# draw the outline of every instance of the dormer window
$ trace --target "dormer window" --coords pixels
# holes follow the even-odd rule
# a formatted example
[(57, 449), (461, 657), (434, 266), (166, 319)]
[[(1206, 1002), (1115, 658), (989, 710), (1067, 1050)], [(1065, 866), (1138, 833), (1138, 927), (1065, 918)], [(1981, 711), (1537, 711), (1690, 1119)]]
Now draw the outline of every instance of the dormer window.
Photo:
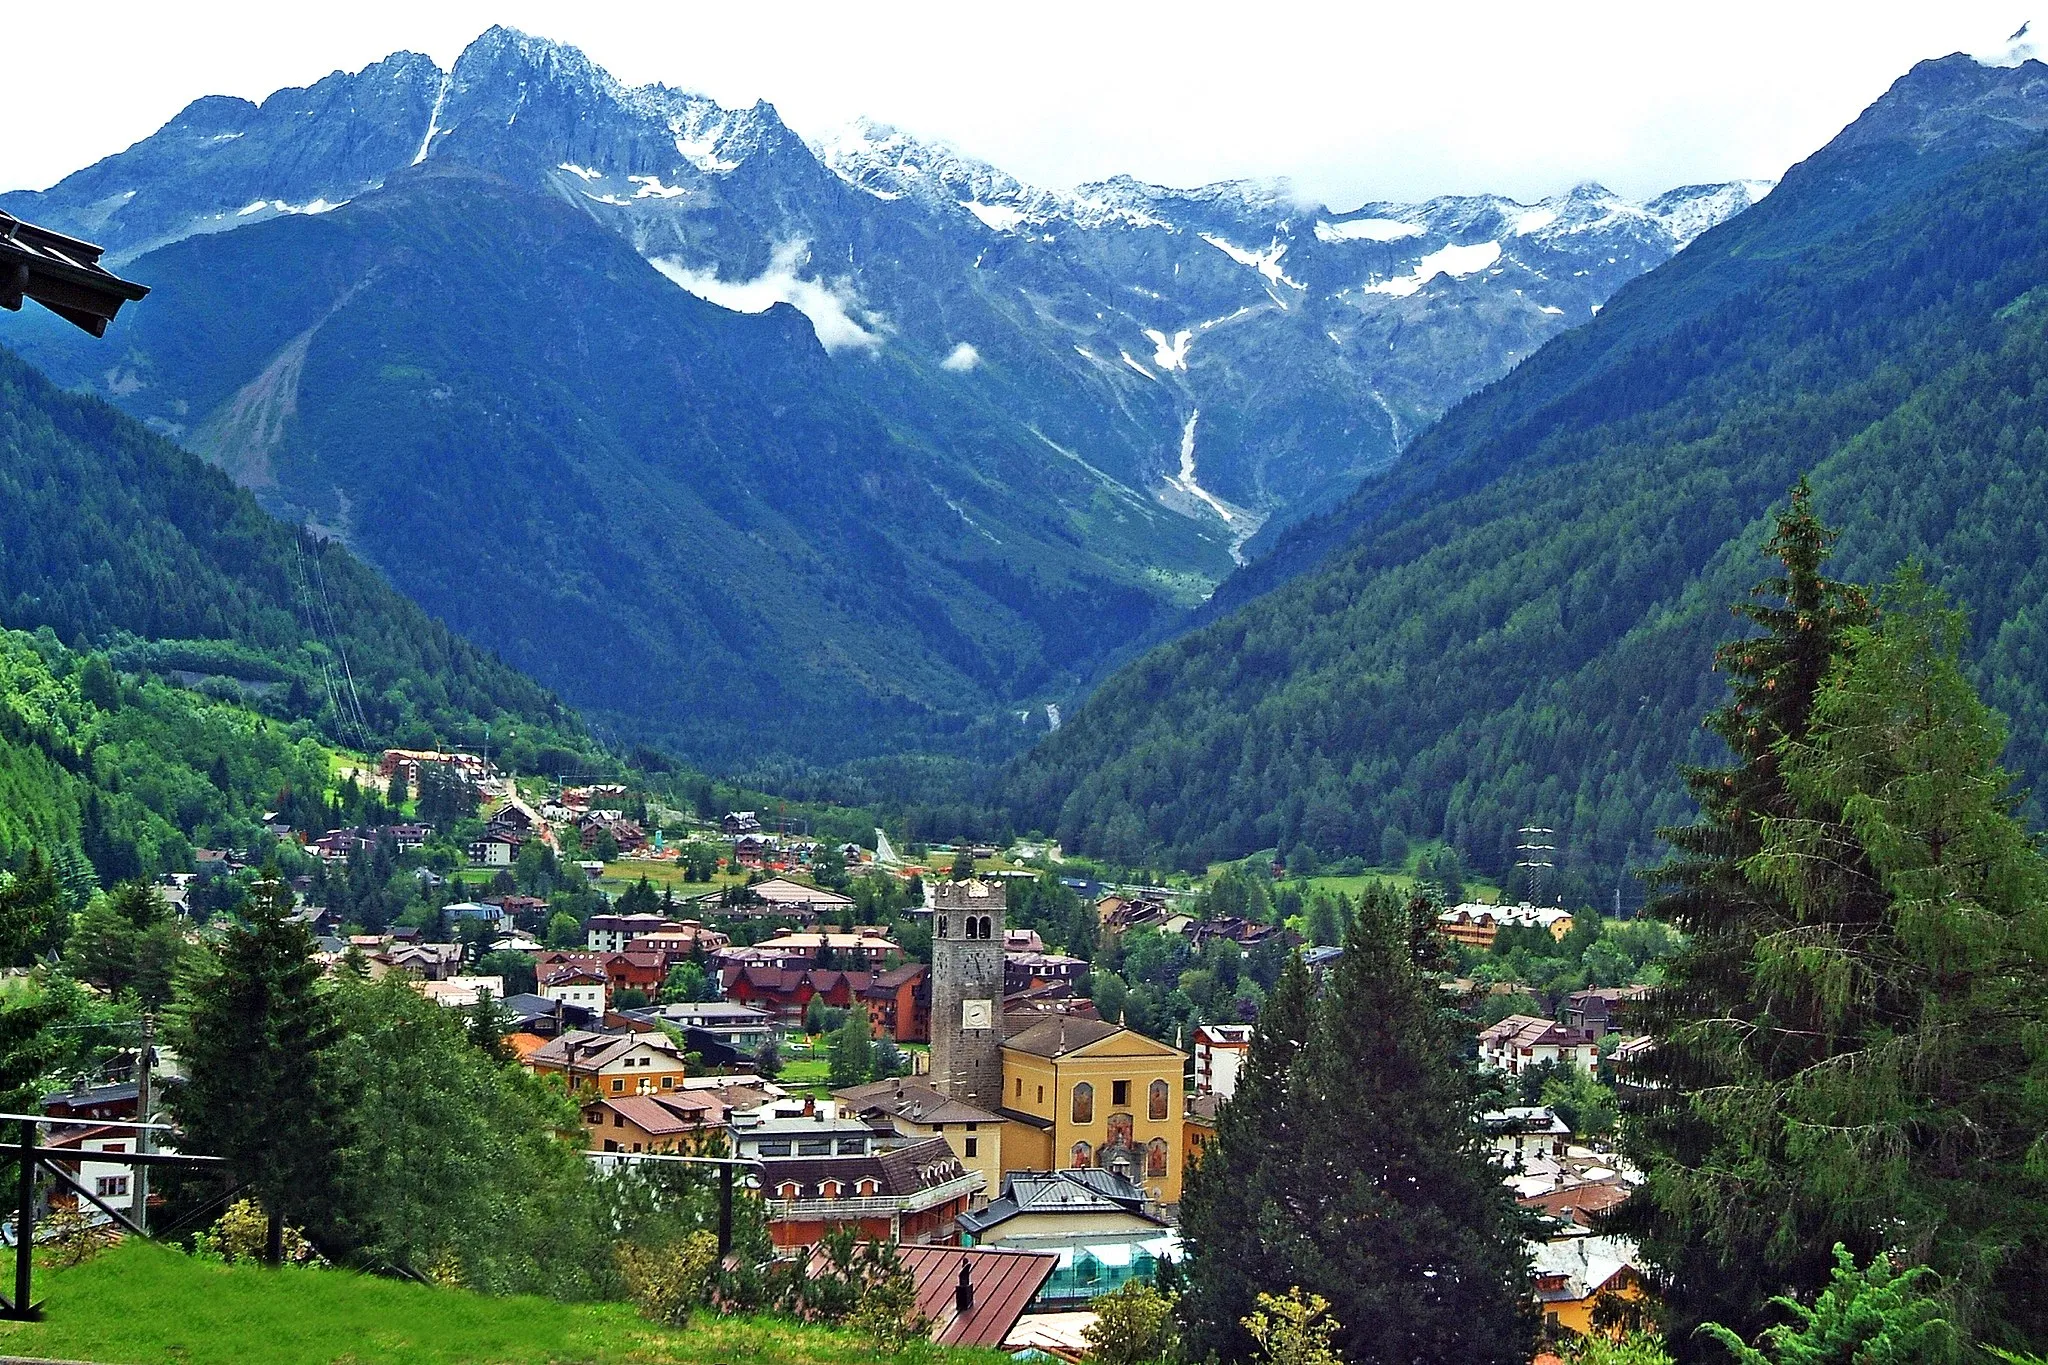
[(800, 1197), (801, 1186), (796, 1182), (792, 1181), (785, 1181), (777, 1186), (777, 1197), (783, 1200), (792, 1201)]
[(859, 1181), (857, 1187), (859, 1195), (863, 1197), (873, 1197), (879, 1193), (879, 1183), (872, 1176)]
[(820, 1197), (828, 1199), (837, 1199), (842, 1196), (843, 1186), (841, 1182), (834, 1180), (829, 1180), (821, 1183), (820, 1190)]

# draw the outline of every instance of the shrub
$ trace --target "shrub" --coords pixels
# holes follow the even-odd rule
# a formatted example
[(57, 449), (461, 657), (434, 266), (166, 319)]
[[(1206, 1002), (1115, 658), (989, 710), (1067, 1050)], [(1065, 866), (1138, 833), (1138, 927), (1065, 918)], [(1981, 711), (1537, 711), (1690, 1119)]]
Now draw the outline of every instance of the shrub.
[(1113, 1292), (1094, 1299), (1091, 1305), (1098, 1319), (1082, 1333), (1089, 1348), (1085, 1359), (1095, 1365), (1141, 1365), (1173, 1359), (1178, 1343), (1173, 1318), (1173, 1302), (1147, 1282), (1132, 1280)]
[(649, 1247), (623, 1243), (614, 1251), (630, 1298), (642, 1315), (651, 1321), (676, 1326), (685, 1324), (692, 1310), (707, 1301), (719, 1259), (716, 1239), (711, 1233), (699, 1231), (664, 1245)]
[[(198, 1253), (230, 1262), (241, 1261), (259, 1262), (264, 1259), (268, 1240), (269, 1217), (258, 1201), (246, 1198), (237, 1201), (224, 1211), (210, 1230), (196, 1235), (195, 1242)], [(310, 1264), (320, 1259), (299, 1229), (286, 1226), (282, 1232), (282, 1258), (287, 1264)]]
[(1262, 1292), (1257, 1297), (1255, 1311), (1243, 1320), (1246, 1329), (1258, 1345), (1261, 1365), (1338, 1365), (1341, 1359), (1331, 1341), (1338, 1324), (1329, 1315), (1329, 1302), (1320, 1296), (1292, 1286), (1284, 1297)]

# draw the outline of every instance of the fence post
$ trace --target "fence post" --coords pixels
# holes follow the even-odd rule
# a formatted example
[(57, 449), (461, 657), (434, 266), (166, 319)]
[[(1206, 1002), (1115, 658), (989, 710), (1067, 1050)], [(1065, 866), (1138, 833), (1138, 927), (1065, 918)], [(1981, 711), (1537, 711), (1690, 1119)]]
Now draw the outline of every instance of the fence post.
[(31, 1282), (34, 1236), (34, 1216), (35, 1166), (37, 1157), (35, 1123), (25, 1117), (20, 1123), (17, 1236), (15, 1275), (15, 1301), (17, 1313), (26, 1318), (31, 1309)]
[(720, 1199), (718, 1225), (718, 1251), (721, 1259), (731, 1250), (733, 1234), (734, 1167), (730, 1164), (721, 1164), (720, 1169)]

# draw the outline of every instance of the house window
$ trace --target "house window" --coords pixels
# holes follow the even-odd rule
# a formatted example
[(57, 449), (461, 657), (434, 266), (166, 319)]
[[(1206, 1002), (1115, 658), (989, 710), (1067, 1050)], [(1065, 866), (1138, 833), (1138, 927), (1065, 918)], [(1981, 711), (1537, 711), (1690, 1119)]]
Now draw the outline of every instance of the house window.
[(1165, 1121), (1169, 1114), (1170, 1092), (1167, 1082), (1162, 1079), (1152, 1081), (1149, 1091), (1148, 1118), (1153, 1121)]
[(781, 1141), (765, 1141), (759, 1144), (758, 1152), (761, 1157), (788, 1157), (791, 1153), (791, 1143), (785, 1139)]
[(1037, 1102), (1042, 1105), (1045, 1100), (1044, 1088), (1042, 1084), (1037, 1087)]
[(1075, 1168), (1085, 1169), (1091, 1165), (1092, 1155), (1092, 1149), (1089, 1143), (1082, 1141), (1074, 1144), (1070, 1152), (1070, 1165)]
[(673, 1088), (675, 1077), (666, 1075), (661, 1078), (661, 1086), (665, 1089)]
[(1167, 1142), (1162, 1138), (1154, 1138), (1146, 1147), (1146, 1173), (1149, 1178), (1161, 1178), (1167, 1175), (1169, 1152)]
[(103, 1176), (96, 1179), (96, 1195), (102, 1198), (115, 1197), (126, 1197), (129, 1193), (130, 1178), (126, 1176)]
[(964, 1154), (966, 1158), (971, 1159), (978, 1157), (978, 1138), (970, 1136), (965, 1139), (965, 1147)]
[(1093, 1122), (1093, 1088), (1091, 1084), (1083, 1082), (1076, 1085), (1072, 1093), (1071, 1112), (1072, 1122), (1079, 1124), (1089, 1124)]
[(1015, 1094), (1016, 1098), (1021, 1099), (1022, 1091), (1022, 1076), (1015, 1078)]
[(838, 1140), (838, 1153), (842, 1155), (855, 1154), (864, 1154), (866, 1139), (861, 1137), (851, 1137)]
[(816, 1156), (831, 1155), (832, 1143), (830, 1139), (798, 1140), (796, 1151), (798, 1156)]
[(616, 1128), (622, 1128), (624, 1125), (623, 1116), (614, 1112), (613, 1119), (613, 1126)]
[(1128, 1106), (1130, 1102), (1130, 1082), (1126, 1080), (1117, 1080), (1112, 1082), (1112, 1101), (1113, 1107), (1120, 1109)]
[(612, 1079), (611, 1086), (613, 1093), (622, 1093), (624, 1089), (624, 1079), (616, 1077)]

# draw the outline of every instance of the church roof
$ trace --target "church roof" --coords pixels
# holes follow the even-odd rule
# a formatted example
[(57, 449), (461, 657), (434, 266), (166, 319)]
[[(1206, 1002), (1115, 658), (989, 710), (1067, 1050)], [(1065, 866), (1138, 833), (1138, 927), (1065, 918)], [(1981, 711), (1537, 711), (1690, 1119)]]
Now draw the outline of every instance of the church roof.
[(1060, 1016), (1053, 1016), (1039, 1021), (1006, 1041), (1004, 1047), (1043, 1057), (1054, 1058), (1074, 1052), (1124, 1031), (1123, 1027), (1100, 1020), (1091, 1020)]

